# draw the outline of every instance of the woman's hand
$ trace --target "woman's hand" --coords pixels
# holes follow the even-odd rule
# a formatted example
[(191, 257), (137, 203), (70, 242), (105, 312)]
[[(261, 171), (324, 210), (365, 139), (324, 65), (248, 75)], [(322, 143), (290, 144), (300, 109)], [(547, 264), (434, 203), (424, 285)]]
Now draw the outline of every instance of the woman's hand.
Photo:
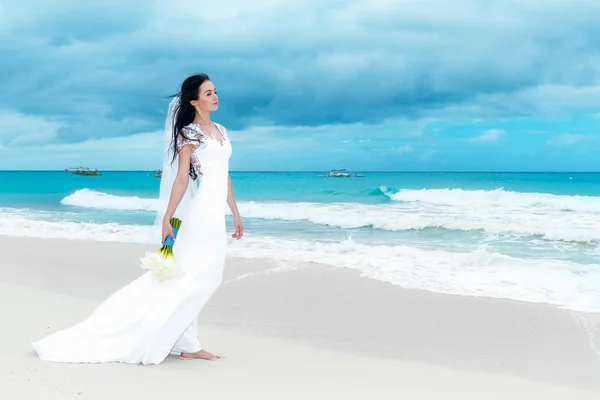
[(234, 216), (234, 222), (235, 232), (236, 233), (232, 234), (232, 238), (238, 240), (242, 238), (243, 234), (243, 225), (241, 219), (239, 215)]
[(167, 237), (169, 236), (174, 240), (176, 239), (175, 238), (170, 221), (165, 219), (162, 224), (162, 234), (161, 239), (162, 237), (161, 243), (164, 243)]

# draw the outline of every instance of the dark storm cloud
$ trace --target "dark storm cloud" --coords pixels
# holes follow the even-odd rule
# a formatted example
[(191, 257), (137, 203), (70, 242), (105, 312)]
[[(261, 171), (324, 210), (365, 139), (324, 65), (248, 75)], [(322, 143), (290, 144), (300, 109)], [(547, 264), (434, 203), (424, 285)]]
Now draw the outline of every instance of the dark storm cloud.
[(395, 118), (415, 118), (452, 111), (469, 115), (525, 116), (576, 108), (577, 113), (592, 110), (597, 93), (589, 88), (597, 86), (599, 30), (592, 16), (600, 13), (600, 6), (577, 0), (566, 5), (556, 1), (511, 2), (462, 0), (451, 4), (441, 0), (419, 3), (376, 1), (369, 3), (349, 0), (332, 2), (255, 2), (226, 1), (202, 8), (198, 2), (174, 1), (167, 4), (134, 1), (119, 7), (116, 2), (93, 5), (64, 0), (52, 5), (30, 4), (31, 14), (16, 6), (4, 7), (1, 21), (11, 21), (1, 28), (0, 48), (2, 52), (0, 109), (46, 118), (60, 124), (55, 141), (70, 142), (102, 137), (122, 136), (161, 129), (168, 100), (163, 97), (174, 93), (187, 74), (208, 72), (220, 92), (221, 109), (215, 118), (233, 129), (249, 128), (255, 121), (276, 125), (309, 125), (356, 123), (376, 123)]

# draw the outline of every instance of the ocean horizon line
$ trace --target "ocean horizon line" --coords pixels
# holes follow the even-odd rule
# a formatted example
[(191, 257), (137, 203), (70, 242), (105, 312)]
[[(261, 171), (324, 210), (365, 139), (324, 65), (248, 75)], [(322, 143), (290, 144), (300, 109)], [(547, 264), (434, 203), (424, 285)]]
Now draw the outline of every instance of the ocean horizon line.
[[(449, 170), (354, 170), (354, 172), (367, 173), (378, 173), (382, 174), (386, 173), (407, 174), (447, 174), (451, 173), (456, 174), (599, 174), (600, 171), (529, 171), (525, 170), (513, 171), (487, 171), (483, 170), (479, 171)], [(324, 170), (229, 170), (233, 173), (316, 173), (329, 172), (330, 170), (322, 169)], [(0, 172), (68, 172), (64, 169), (0, 169)], [(150, 173), (159, 171), (156, 169), (98, 169), (96, 170), (104, 172), (146, 172)]]

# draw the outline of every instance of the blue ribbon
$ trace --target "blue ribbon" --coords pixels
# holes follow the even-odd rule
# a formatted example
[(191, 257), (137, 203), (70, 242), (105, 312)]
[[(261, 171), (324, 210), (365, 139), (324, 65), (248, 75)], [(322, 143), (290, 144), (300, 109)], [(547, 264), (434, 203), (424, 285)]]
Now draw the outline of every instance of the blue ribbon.
[[(163, 243), (165, 245), (171, 246), (171, 248), (174, 244), (174, 241), (172, 237), (169, 234), (169, 237), (168, 235)], [(176, 238), (178, 230), (179, 229), (173, 228), (172, 228), (174, 236)]]

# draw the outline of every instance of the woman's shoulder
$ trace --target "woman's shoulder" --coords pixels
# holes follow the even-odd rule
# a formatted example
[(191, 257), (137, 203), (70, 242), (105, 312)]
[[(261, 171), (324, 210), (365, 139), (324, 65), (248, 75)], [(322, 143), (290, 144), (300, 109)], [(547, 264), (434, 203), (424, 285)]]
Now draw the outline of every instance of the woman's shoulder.
[(177, 137), (177, 143), (178, 147), (182, 147), (188, 144), (192, 144), (196, 146), (198, 143), (198, 138), (199, 134), (192, 124), (187, 125), (182, 127)]
[(197, 132), (198, 130), (198, 128), (196, 124), (192, 123), (186, 125), (181, 128), (183, 131), (190, 132)]
[(226, 128), (221, 124), (217, 122), (213, 122), (215, 121), (212, 122), (220, 129), (224, 131), (226, 131)]

